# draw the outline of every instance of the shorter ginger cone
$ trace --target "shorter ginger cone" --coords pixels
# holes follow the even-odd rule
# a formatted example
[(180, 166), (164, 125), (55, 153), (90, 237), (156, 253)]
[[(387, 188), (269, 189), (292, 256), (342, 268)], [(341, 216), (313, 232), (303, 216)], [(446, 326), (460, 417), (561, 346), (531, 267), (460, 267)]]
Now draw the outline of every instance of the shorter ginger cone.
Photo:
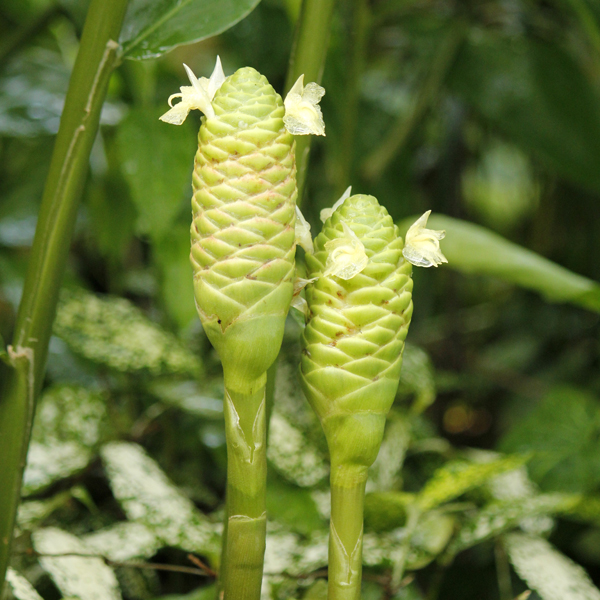
[(402, 257), (403, 241), (388, 212), (372, 196), (356, 195), (346, 199), (326, 221), (315, 241), (315, 253), (306, 255), (308, 277), (317, 279), (306, 287), (308, 310), (307, 324), (303, 334), (303, 349), (301, 361), (301, 381), (306, 397), (318, 415), (324, 428), (330, 452), (332, 506), (329, 551), (329, 600), (359, 600), (361, 580), (364, 494), (368, 467), (374, 462), (382, 442), (386, 418), (396, 395), (400, 374), (404, 344), (412, 314), (412, 266)]

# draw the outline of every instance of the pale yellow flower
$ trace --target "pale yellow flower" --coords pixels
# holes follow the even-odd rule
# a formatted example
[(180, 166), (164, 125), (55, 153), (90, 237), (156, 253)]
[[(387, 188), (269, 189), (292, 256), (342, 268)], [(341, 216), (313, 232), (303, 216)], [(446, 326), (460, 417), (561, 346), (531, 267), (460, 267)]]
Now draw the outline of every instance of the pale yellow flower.
[(335, 276), (341, 279), (348, 280), (360, 272), (367, 266), (368, 258), (365, 251), (365, 247), (356, 235), (345, 222), (342, 222), (344, 233), (343, 237), (328, 241), (325, 245), (325, 249), (330, 252), (327, 259), (324, 276)]
[(283, 119), (286, 129), (294, 135), (325, 135), (325, 127), (320, 107), (318, 105), (325, 92), (324, 88), (315, 83), (310, 83), (304, 88), (303, 81), (304, 75), (301, 75), (288, 93), (284, 101), (285, 111), (285, 115)]
[[(187, 65), (183, 64), (191, 84), (191, 86), (184, 86), (180, 87), (180, 93), (174, 94), (169, 97), (168, 102), (171, 109), (161, 116), (159, 120), (176, 125), (181, 125), (185, 120), (191, 109), (197, 109), (203, 112), (208, 119), (215, 116), (214, 110), (212, 106), (212, 101), (216, 92), (221, 86), (226, 78), (223, 71), (220, 59), (217, 55), (215, 68), (209, 79), (202, 77), (198, 79)], [(176, 98), (181, 98), (181, 101), (175, 105), (171, 102)]]
[(296, 205), (296, 214), (295, 231), (296, 243), (300, 245), (306, 252), (311, 254), (314, 253), (314, 248), (311, 233), (311, 225), (306, 221), (299, 208)]
[(406, 235), (405, 244), (403, 251), (403, 255), (407, 261), (416, 266), (425, 267), (437, 266), (448, 261), (441, 251), (440, 246), (440, 240), (445, 237), (445, 231), (427, 229), (426, 226), (431, 211), (427, 211), (410, 227)]
[(321, 210), (320, 215), (320, 220), (324, 223), (328, 218), (332, 216), (336, 209), (340, 207), (344, 202), (351, 194), (352, 186), (349, 186), (342, 195), (335, 203), (331, 208), (326, 208)]

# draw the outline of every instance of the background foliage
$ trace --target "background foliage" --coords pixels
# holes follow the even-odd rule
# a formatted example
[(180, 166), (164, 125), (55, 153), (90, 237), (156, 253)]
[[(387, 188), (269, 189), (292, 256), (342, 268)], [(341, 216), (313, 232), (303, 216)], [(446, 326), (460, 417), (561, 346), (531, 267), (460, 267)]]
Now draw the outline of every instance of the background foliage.
[[(351, 183), (355, 192), (375, 194), (405, 229), (412, 216), (433, 209), (432, 226), (446, 229), (447, 268), (415, 272), (415, 310), (398, 398), (391, 413), (382, 450), (372, 470), (366, 503), (364, 598), (509, 600), (528, 589), (544, 600), (600, 599), (600, 432), (598, 346), (600, 210), (600, 7), (591, 0), (489, 0), (476, 2), (404, 0), (344, 0), (336, 6), (323, 84), (327, 138), (314, 142), (303, 210), (318, 232), (318, 214)], [(164, 597), (211, 598), (218, 554), (225, 471), (221, 370), (195, 315), (188, 252), (190, 180), (198, 116), (176, 129), (158, 122), (168, 96), (185, 83), (181, 62), (206, 76), (220, 53), (227, 74), (247, 64), (262, 72), (282, 92), (299, 3), (293, 0), (185, 2), (133, 0), (120, 39), (127, 59), (114, 74), (94, 148), (52, 340), (44, 394), (39, 404), (25, 479), (9, 590), (18, 598), (145, 599)], [(10, 340), (49, 159), (87, 5), (84, 0), (2, 0), (0, 20), (0, 338)], [(278, 371), (270, 432), (269, 517), (265, 598), (324, 598), (328, 498), (326, 448), (319, 425), (297, 389), (298, 323), (290, 317)], [(190, 551), (208, 567), (188, 561)]]

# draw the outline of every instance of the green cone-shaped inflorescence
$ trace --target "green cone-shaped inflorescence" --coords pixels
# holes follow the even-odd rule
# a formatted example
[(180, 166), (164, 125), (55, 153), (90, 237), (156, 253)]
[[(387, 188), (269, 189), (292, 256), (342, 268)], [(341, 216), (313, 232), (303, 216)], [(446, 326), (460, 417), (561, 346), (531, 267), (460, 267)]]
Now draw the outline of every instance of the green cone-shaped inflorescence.
[[(325, 223), (315, 242), (315, 253), (306, 255), (308, 278), (318, 278), (307, 286), (308, 320), (303, 336), (302, 381), (307, 398), (319, 416), (338, 460), (344, 463), (351, 462), (369, 467), (375, 459), (382, 439), (386, 416), (395, 397), (401, 369), (402, 353), (412, 313), (412, 266), (402, 257), (403, 241), (388, 212), (372, 196), (356, 195), (347, 199)], [(347, 280), (334, 275), (325, 275), (331, 251), (326, 248), (327, 242), (346, 237), (343, 224), (347, 225), (364, 246), (368, 262), (363, 270)]]
[(284, 107), (281, 99), (265, 78), (251, 67), (241, 69), (225, 80), (211, 101), (215, 116), (202, 120), (193, 178), (192, 260), (196, 303), (205, 331), (221, 357), (227, 386), (247, 385), (261, 377), (276, 358), (281, 344), (285, 319), (293, 293), (296, 188), (293, 137), (283, 126)]
[(332, 517), (330, 535), (329, 577), (329, 599), (358, 599), (360, 595), (364, 490), (368, 468), (375, 460), (382, 441), (386, 418), (394, 399), (399, 381), (404, 343), (412, 313), (412, 265), (403, 258), (403, 240), (387, 211), (372, 196), (356, 195), (346, 199), (325, 222), (322, 231), (316, 238), (314, 255), (307, 254), (308, 278), (317, 278), (305, 288), (309, 314), (303, 336), (303, 352), (301, 362), (301, 380), (307, 398), (322, 422), (329, 446), (331, 461)]

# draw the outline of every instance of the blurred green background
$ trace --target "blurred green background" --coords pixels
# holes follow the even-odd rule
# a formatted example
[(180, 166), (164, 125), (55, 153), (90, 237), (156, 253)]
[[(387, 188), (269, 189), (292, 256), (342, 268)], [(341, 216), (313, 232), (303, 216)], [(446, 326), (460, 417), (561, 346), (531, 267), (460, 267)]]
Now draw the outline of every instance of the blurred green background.
[[(374, 194), (399, 223), (428, 211), (484, 227), (475, 228), (441, 217), (430, 225), (447, 229), (447, 267), (415, 270), (414, 313), (399, 396), (390, 418), (390, 433), (374, 472), (371, 492), (397, 492), (391, 504), (375, 494), (367, 505), (367, 527), (389, 537), (403, 525), (400, 492), (417, 493), (436, 470), (451, 461), (484, 462), (500, 452), (526, 454), (531, 459), (520, 473), (533, 497), (587, 498), (586, 509), (530, 508), (517, 517), (542, 520), (531, 530), (506, 512), (503, 526), (473, 543), (461, 541), (467, 522), (503, 495), (468, 485), (454, 496), (462, 501), (445, 510), (453, 520), (435, 524), (436, 539), (423, 544), (412, 564), (415, 580), (398, 592), (389, 588), (394, 539), (377, 537), (384, 559), (367, 559), (364, 598), (510, 600), (532, 583), (516, 558), (506, 559), (515, 540), (501, 536), (519, 524), (525, 532), (543, 535), (600, 583), (600, 511), (593, 501), (600, 487), (599, 320), (600, 234), (600, 4), (595, 0), (342, 0), (336, 4), (323, 80), (326, 136), (313, 141), (302, 211), (318, 233), (320, 209), (331, 205), (349, 184), (355, 193)], [(45, 507), (31, 523), (22, 519), (14, 563), (48, 600), (70, 595), (24, 554), (37, 527), (58, 526), (80, 537), (133, 517), (116, 488), (114, 439), (141, 445), (196, 505), (192, 509), (216, 527), (223, 499), (225, 455), (219, 362), (202, 332), (194, 307), (189, 250), (191, 175), (199, 118), (194, 112), (180, 128), (158, 122), (170, 96), (186, 83), (182, 63), (207, 77), (219, 53), (226, 75), (245, 65), (257, 68), (282, 94), (300, 0), (263, 0), (249, 15), (222, 34), (144, 61), (125, 60), (113, 75), (92, 154), (49, 357), (45, 397), (47, 420), (38, 418), (24, 492), (27, 499)], [(87, 7), (86, 0), (0, 0), (0, 338), (10, 342), (49, 161)], [(271, 433), (269, 508), (277, 544), (300, 544), (278, 568), (267, 587), (271, 598), (322, 598), (322, 580), (300, 579), (325, 565), (302, 559), (302, 547), (326, 531), (326, 455), (321, 431), (298, 392), (296, 380), (299, 323), (291, 317), (279, 366)], [(115, 566), (123, 597), (145, 599), (194, 591), (196, 599), (212, 593), (210, 578)], [(137, 556), (171, 564), (191, 564), (169, 536)], [(66, 426), (59, 411), (88, 415), (96, 434), (83, 440), (80, 425)], [(210, 560), (215, 545), (185, 544)]]

